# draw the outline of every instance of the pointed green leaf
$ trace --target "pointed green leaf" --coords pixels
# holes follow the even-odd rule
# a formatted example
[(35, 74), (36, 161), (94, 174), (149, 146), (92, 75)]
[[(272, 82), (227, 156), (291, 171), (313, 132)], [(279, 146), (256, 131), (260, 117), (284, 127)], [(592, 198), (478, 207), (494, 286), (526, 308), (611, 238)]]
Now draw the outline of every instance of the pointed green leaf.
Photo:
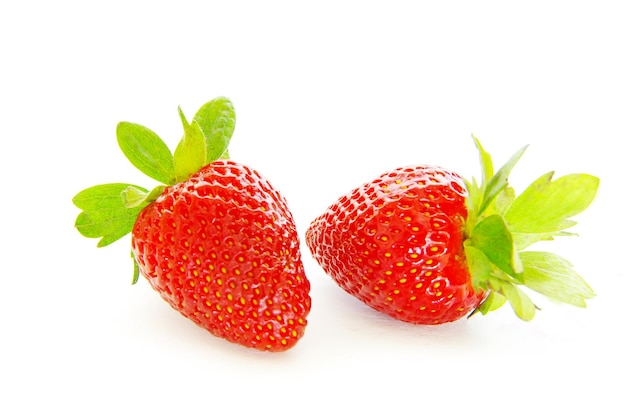
[(501, 293), (491, 291), (483, 302), (478, 308), (479, 311), (484, 315), (485, 315), (500, 308), (506, 303), (507, 299)]
[(140, 271), (139, 266), (132, 251), (131, 252), (131, 257), (133, 261), (133, 275), (131, 284), (134, 285), (138, 282)]
[(564, 176), (554, 181), (552, 179), (554, 173), (550, 172), (540, 177), (516, 198), (506, 213), (505, 217), (512, 232), (525, 233), (536, 233), (557, 232), (573, 226), (575, 222), (567, 219), (586, 209), (594, 199), (599, 185), (599, 179), (593, 176), (584, 174), (575, 174)]
[(158, 135), (148, 128), (138, 124), (127, 122), (120, 122), (117, 127), (116, 133), (119, 146), (128, 159), (135, 167), (148, 176), (158, 181), (168, 185), (173, 184), (175, 176), (174, 172), (173, 159), (171, 152), (167, 146)]
[(544, 295), (553, 300), (579, 307), (586, 307), (586, 299), (594, 298), (595, 294), (591, 288), (577, 272), (575, 272), (571, 263), (558, 255), (546, 252), (532, 252), (520, 252), (520, 257), (525, 267), (524, 274), (524, 285), (533, 290)]
[(523, 270), (516, 253), (512, 236), (502, 216), (495, 214), (484, 219), (474, 228), (471, 238), (471, 244), (484, 253), (491, 262), (505, 273), (515, 277)]
[(206, 165), (207, 162), (206, 143), (203, 133), (198, 123), (194, 120), (190, 125), (187, 121), (180, 107), (179, 108), (179, 113), (184, 129), (184, 134), (174, 153), (174, 166), (177, 183), (183, 181)]
[(80, 192), (73, 198), (73, 202), (79, 209), (83, 210), (77, 217), (75, 226), (82, 235), (89, 238), (102, 238), (98, 243), (99, 248), (110, 244), (131, 232), (137, 217), (142, 208), (127, 208), (124, 204), (122, 197), (123, 191), (130, 187), (146, 192), (146, 190), (134, 185), (119, 183), (113, 183), (94, 186)]
[(206, 140), (206, 162), (209, 163), (218, 159), (224, 155), (227, 151), (230, 140), (234, 131), (236, 122), (234, 106), (230, 100), (224, 97), (218, 97), (208, 102), (201, 107), (194, 116), (193, 121), (197, 122)]
[(475, 145), (479, 151), (479, 158), (481, 167), (482, 175), (482, 185), (486, 185), (489, 180), (493, 177), (494, 173), (494, 169), (492, 159), (490, 154), (486, 152), (479, 140), (476, 136), (472, 135), (473, 140)]
[(501, 191), (508, 185), (508, 178), (513, 168), (525, 151), (528, 146), (524, 146), (513, 155), (505, 165), (501, 167), (495, 175), (490, 179), (485, 187), (483, 200), (481, 206), (478, 211), (478, 214), (480, 214), (487, 209), (487, 208)]
[(517, 316), (522, 320), (529, 321), (533, 319), (536, 311), (536, 307), (530, 299), (519, 287), (512, 283), (502, 281), (500, 285), (502, 294), (504, 295), (512, 307)]

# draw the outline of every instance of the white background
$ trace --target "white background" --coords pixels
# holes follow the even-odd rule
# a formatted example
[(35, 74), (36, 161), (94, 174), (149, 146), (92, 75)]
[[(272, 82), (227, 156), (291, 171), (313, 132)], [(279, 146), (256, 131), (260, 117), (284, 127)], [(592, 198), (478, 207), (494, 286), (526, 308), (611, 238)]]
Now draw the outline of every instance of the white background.
[[(410, 1), (174, 1), (24, 1), (0, 5), (0, 98), (2, 265), (0, 296), (0, 417), (238, 417), (538, 417), (625, 417), (624, 270), (623, 143), (626, 138), (626, 14), (618, 1), (430, 2)], [(144, 281), (132, 287), (128, 237), (107, 248), (97, 249), (95, 240), (83, 239), (72, 226), (78, 211), (70, 201), (78, 191), (98, 183), (125, 181), (151, 187), (155, 184), (127, 163), (115, 140), (115, 125), (124, 119), (151, 127), (173, 148), (182, 133), (176, 109), (179, 104), (190, 116), (205, 102), (221, 94), (233, 99), (238, 118), (230, 155), (262, 172), (288, 198), (302, 238), (309, 222), (342, 194), (396, 165), (438, 163), (467, 177), (480, 175), (471, 133), (476, 134), (499, 165), (524, 144), (531, 144), (510, 180), (519, 189), (550, 169), (558, 175), (586, 171), (602, 178), (597, 201), (577, 219), (577, 238), (562, 238), (546, 246), (571, 260), (598, 294), (583, 310), (536, 299), (543, 309), (530, 324), (518, 320), (508, 306), (490, 315), (436, 327), (404, 325), (376, 313), (342, 291), (315, 264), (303, 243), (303, 258), (312, 289), (313, 306), (305, 336), (289, 353), (269, 354), (243, 349), (213, 337), (169, 308)]]

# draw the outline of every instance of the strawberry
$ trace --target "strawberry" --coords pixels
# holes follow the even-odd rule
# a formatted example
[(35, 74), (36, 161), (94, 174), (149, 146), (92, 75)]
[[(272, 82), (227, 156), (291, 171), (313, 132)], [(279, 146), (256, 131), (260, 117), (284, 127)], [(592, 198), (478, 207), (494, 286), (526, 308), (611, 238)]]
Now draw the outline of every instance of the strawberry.
[(294, 346), (303, 336), (311, 304), (309, 283), (304, 272), (296, 228), (285, 198), (262, 176), (252, 168), (229, 159), (227, 148), (234, 129), (235, 116), (231, 101), (225, 98), (217, 98), (203, 105), (189, 124), (179, 107), (185, 134), (173, 154), (154, 132), (138, 124), (122, 122), (117, 127), (117, 138), (121, 149), (131, 162), (145, 174), (162, 183), (150, 191), (135, 185), (116, 183), (95, 186), (78, 193), (72, 202), (83, 211), (77, 216), (76, 227), (85, 237), (100, 238), (99, 247), (108, 245), (130, 233), (132, 254), (135, 265), (134, 283), (138, 282), (139, 272), (172, 308), (216, 336), (244, 346), (266, 351), (284, 351)]
[(312, 222), (306, 233), (306, 243), (314, 258), (328, 275), (344, 290), (374, 309), (405, 322), (430, 325), (451, 322), (478, 312), (485, 314), (500, 307), (508, 300), (519, 318), (531, 321), (537, 308), (521, 287), (527, 288), (558, 302), (585, 307), (585, 300), (594, 297), (592, 289), (573, 269), (571, 263), (554, 253), (524, 250), (536, 242), (570, 234), (566, 230), (576, 224), (570, 218), (587, 208), (594, 199), (600, 180), (588, 174), (571, 174), (553, 181), (553, 171), (540, 177), (517, 197), (507, 181), (510, 172), (527, 147), (520, 150), (495, 174), (491, 157), (474, 137), (481, 161), (483, 182), (470, 181), (447, 169), (430, 165), (402, 167), (385, 173), (342, 197)]

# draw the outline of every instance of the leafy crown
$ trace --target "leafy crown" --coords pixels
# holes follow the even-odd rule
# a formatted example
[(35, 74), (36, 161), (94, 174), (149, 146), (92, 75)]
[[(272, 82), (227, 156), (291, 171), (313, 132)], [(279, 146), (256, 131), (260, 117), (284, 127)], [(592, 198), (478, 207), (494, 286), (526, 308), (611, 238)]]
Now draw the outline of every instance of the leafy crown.
[(473, 287), (487, 291), (487, 297), (474, 313), (478, 311), (485, 314), (498, 308), (508, 301), (519, 318), (530, 321), (534, 316), (537, 308), (522, 288), (524, 287), (547, 297), (551, 300), (585, 308), (587, 299), (594, 297), (594, 291), (573, 268), (572, 264), (560, 256), (549, 252), (525, 250), (538, 241), (552, 240), (557, 236), (575, 235), (567, 230), (577, 224), (569, 218), (585, 210), (592, 203), (599, 187), (599, 178), (586, 174), (570, 174), (554, 180), (554, 172), (547, 173), (534, 180), (518, 197), (507, 181), (511, 171), (526, 150), (527, 145), (518, 151), (495, 174), (491, 157), (484, 149), (477, 138), (472, 137), (479, 152), (483, 178), (480, 183), (475, 179), (464, 179), (468, 190), (467, 206), (469, 215), (466, 222), (464, 247)]

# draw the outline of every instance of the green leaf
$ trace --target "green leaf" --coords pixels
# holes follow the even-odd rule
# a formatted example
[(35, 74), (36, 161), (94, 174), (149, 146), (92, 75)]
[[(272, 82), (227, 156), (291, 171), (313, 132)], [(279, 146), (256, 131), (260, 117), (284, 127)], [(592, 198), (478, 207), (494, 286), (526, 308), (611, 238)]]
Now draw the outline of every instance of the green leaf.
[(140, 271), (139, 266), (136, 260), (133, 252), (131, 250), (131, 257), (133, 261), (133, 275), (131, 284), (134, 285), (138, 282)]
[(139, 189), (133, 186), (129, 186), (121, 192), (121, 196), (123, 205), (127, 208), (134, 208), (139, 206), (143, 204), (148, 196), (148, 193), (142, 189)]
[(147, 191), (138, 186), (121, 183), (110, 183), (91, 187), (80, 192), (73, 198), (73, 203), (82, 211), (77, 217), (75, 226), (82, 235), (89, 238), (102, 238), (98, 243), (98, 247), (102, 247), (112, 243), (131, 232), (136, 219), (142, 207), (128, 208), (123, 204), (122, 193), (129, 187), (145, 192)]
[(500, 290), (512, 307), (517, 316), (522, 320), (529, 321), (533, 319), (536, 311), (536, 307), (530, 299), (519, 287), (512, 283), (508, 282), (500, 282)]
[(553, 240), (555, 236), (576, 236), (576, 234), (561, 231), (559, 232), (531, 233), (526, 233), (512, 232), (513, 239), (517, 250), (520, 251), (527, 248), (531, 245), (539, 241), (548, 241)]
[(152, 202), (154, 202), (163, 192), (168, 186), (163, 185), (159, 185), (147, 194), (143, 188), (139, 189), (133, 186), (129, 186), (122, 192), (121, 196), (123, 204), (127, 208), (137, 208), (141, 209), (145, 207)]
[(510, 206), (514, 201), (516, 196), (513, 187), (507, 187), (499, 194), (498, 194), (494, 202), (495, 212), (499, 214), (505, 214)]
[(507, 274), (516, 277), (523, 269), (516, 252), (512, 236), (502, 216), (495, 214), (485, 218), (477, 224), (472, 233), (471, 240), (471, 244), (481, 251), (493, 264)]
[(230, 100), (224, 97), (218, 97), (204, 104), (196, 113), (193, 119), (199, 126), (206, 140), (206, 160), (207, 164), (222, 157), (227, 151), (230, 140), (234, 131), (236, 122), (234, 106)]
[(181, 108), (178, 107), (179, 115), (183, 124), (184, 134), (174, 153), (174, 165), (176, 181), (181, 182), (185, 180), (190, 176), (195, 173), (207, 164), (207, 147), (204, 135), (198, 123), (194, 120), (190, 125), (184, 115)]
[(546, 296), (555, 301), (564, 303), (579, 307), (586, 307), (586, 299), (594, 298), (595, 294), (591, 288), (577, 272), (575, 272), (571, 263), (560, 256), (547, 252), (532, 252), (520, 252), (520, 257), (525, 267), (524, 274), (524, 285), (533, 290)]
[(116, 134), (119, 146), (130, 162), (143, 173), (152, 178), (165, 184), (170, 185), (174, 183), (175, 177), (172, 154), (167, 146), (158, 135), (148, 128), (138, 124), (127, 122), (120, 122), (117, 126)]
[(473, 140), (475, 145), (479, 151), (479, 156), (481, 168), (482, 176), (482, 185), (486, 185), (489, 180), (493, 177), (494, 171), (493, 162), (490, 154), (486, 152), (479, 140), (476, 136), (472, 135)]
[(524, 146), (519, 150), (509, 159), (505, 165), (501, 167), (495, 175), (490, 179), (488, 181), (485, 187), (482, 203), (478, 211), (478, 215), (485, 211), (496, 197), (508, 184), (508, 178), (513, 168), (525, 151), (528, 146)]
[(512, 232), (521, 233), (541, 233), (558, 232), (576, 224), (568, 218), (581, 212), (589, 206), (595, 197), (599, 184), (599, 179), (593, 176), (584, 174), (575, 174), (564, 176), (554, 181), (552, 179), (554, 173), (550, 172), (540, 177), (518, 196), (506, 212), (505, 217)]
[(477, 248), (473, 246), (467, 240), (464, 246), (464, 248), (468, 266), (472, 280), (472, 285), (474, 289), (486, 289), (486, 285), (491, 275), (492, 270), (489, 258), (481, 251)]
[(491, 291), (481, 305), (477, 309), (484, 315), (485, 315), (500, 308), (506, 303), (507, 299), (501, 293)]

